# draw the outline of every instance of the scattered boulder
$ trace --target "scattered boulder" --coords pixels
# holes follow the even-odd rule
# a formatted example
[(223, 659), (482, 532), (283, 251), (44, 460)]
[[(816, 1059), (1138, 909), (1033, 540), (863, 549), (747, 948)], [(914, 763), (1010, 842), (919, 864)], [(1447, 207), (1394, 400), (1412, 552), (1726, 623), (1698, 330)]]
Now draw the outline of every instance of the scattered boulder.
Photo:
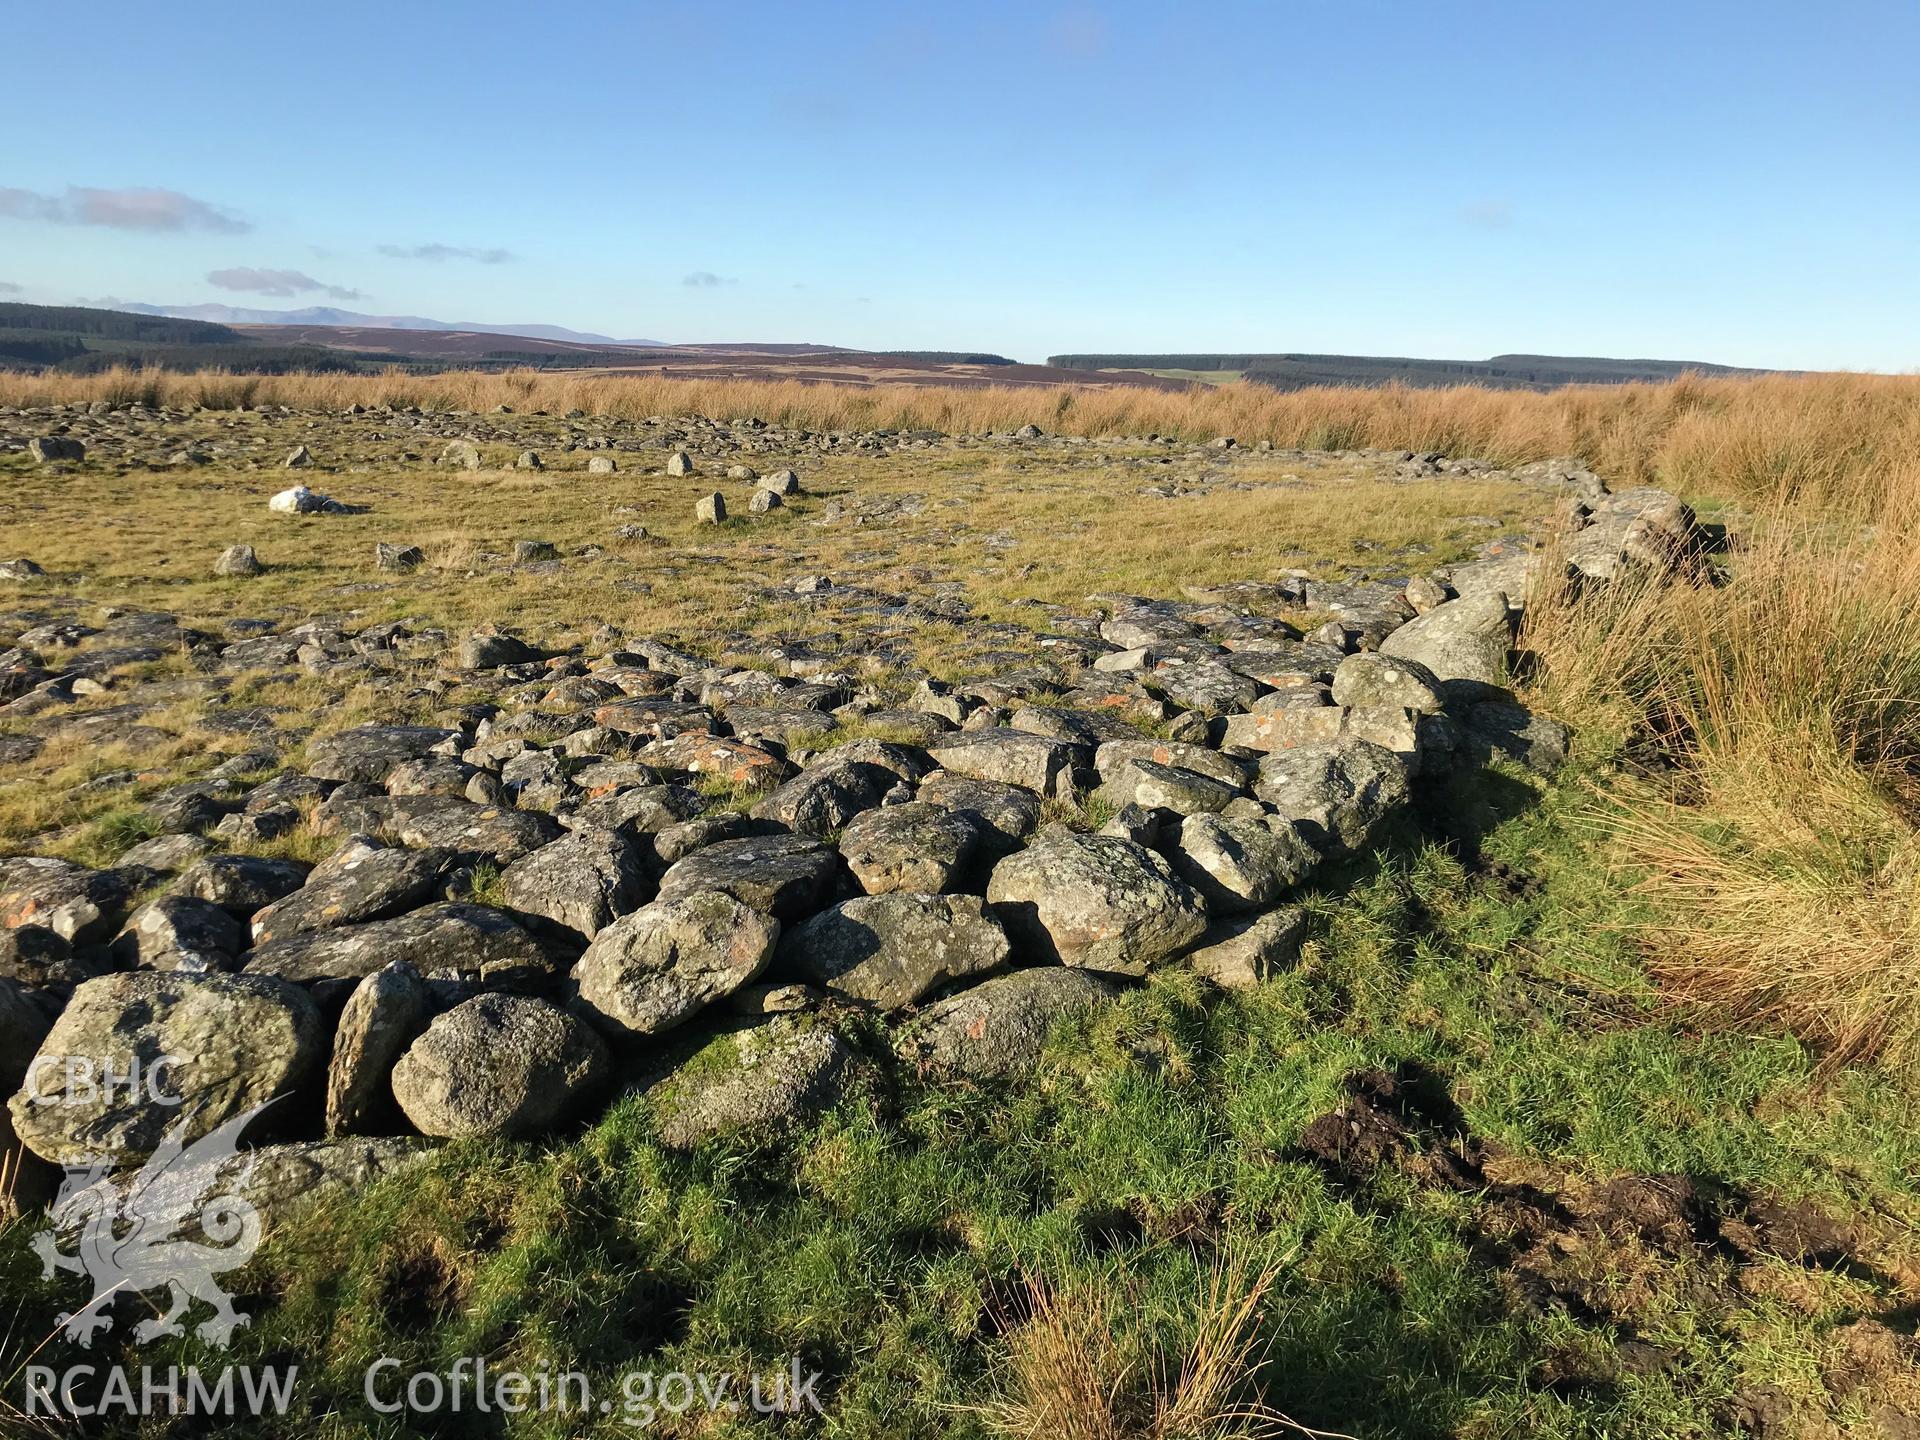
[(896, 1036), (894, 1048), (901, 1060), (931, 1078), (982, 1081), (1007, 1077), (1034, 1068), (1054, 1026), (1067, 1018), (1088, 1011), (1112, 997), (1111, 985), (1083, 971), (1045, 967), (1016, 972), (988, 980), (927, 1007)]
[(551, 1128), (605, 1077), (609, 1059), (601, 1038), (577, 1018), (546, 1002), (522, 996), (483, 993), (436, 1017), (399, 1058), (391, 1077), (393, 1095), (407, 1118), (423, 1135), (451, 1138), (479, 1136), (531, 1137)]
[(228, 971), (238, 968), (238, 957), (246, 947), (246, 931), (227, 909), (210, 901), (186, 895), (167, 895), (137, 908), (113, 944), (114, 954), (127, 968), (195, 972)]
[(633, 911), (647, 899), (651, 887), (638, 849), (626, 835), (614, 830), (582, 827), (527, 853), (507, 866), (501, 875), (503, 898), (511, 909), (550, 921), (590, 941), (614, 920)]
[(674, 1027), (756, 979), (768, 965), (781, 929), (778, 921), (715, 889), (657, 901), (618, 919), (597, 934), (573, 970), (579, 1012), (612, 1037), (627, 1039), (658, 1034)]
[(1362, 739), (1349, 737), (1326, 743), (1304, 745), (1267, 756), (1261, 762), (1255, 793), (1281, 816), (1299, 823), (1304, 838), (1316, 848), (1340, 853), (1361, 850), (1379, 824), (1408, 801), (1410, 794), (1406, 766), (1390, 750)]
[[(323, 1053), (325, 1030), (319, 1011), (300, 989), (265, 976), (136, 971), (105, 976), (80, 984), (41, 1045), (27, 1086), (8, 1103), (17, 1133), (30, 1150), (55, 1164), (78, 1166), (105, 1156), (123, 1164), (151, 1152), (177, 1124), (189, 1144), (225, 1122), (302, 1084)], [(153, 1074), (144, 1069), (165, 1055), (176, 1058)], [(111, 1078), (138, 1075), (138, 1083), (107, 1084)]]
[(397, 960), (366, 976), (349, 995), (335, 1030), (325, 1098), (325, 1125), (329, 1135), (382, 1133), (394, 1103), (389, 1078), (398, 1058), (426, 1025), (429, 1012), (428, 992), (416, 968), (407, 961)]
[(209, 854), (193, 864), (177, 881), (177, 893), (209, 901), (241, 919), (248, 919), (256, 912), (301, 888), (311, 868), (302, 862), (239, 854)]
[(1514, 622), (1504, 591), (1486, 591), (1446, 602), (1396, 629), (1379, 647), (1381, 656), (1419, 662), (1442, 684), (1449, 700), (1483, 698), (1508, 684), (1508, 658), (1513, 646)]
[(60, 461), (77, 462), (84, 460), (86, 452), (86, 445), (78, 439), (66, 436), (35, 436), (28, 443), (28, 453), (37, 462), (44, 463)]
[(445, 851), (381, 847), (355, 841), (314, 867), (299, 888), (255, 911), (250, 924), (254, 945), (265, 944), (298, 933), (355, 925), (399, 916), (432, 898), (453, 857)]
[(217, 557), (213, 568), (216, 576), (237, 578), (255, 576), (261, 573), (263, 568), (252, 545), (245, 544), (235, 544), (228, 547)]
[(1206, 919), (1200, 897), (1174, 874), (1164, 858), (1127, 839), (1054, 830), (997, 864), (988, 883), (987, 899), (1007, 931), (1029, 956), (1076, 967), (1136, 976), (1189, 947), (1205, 929)]
[(1307, 875), (1319, 858), (1293, 822), (1277, 817), (1201, 813), (1187, 816), (1181, 827), (1176, 869), (1201, 894), (1214, 914), (1263, 909)]
[(38, 926), (75, 945), (107, 942), (118, 931), (140, 879), (139, 872), (127, 870), (93, 870), (57, 858), (21, 857), (0, 861), (0, 927)]
[(375, 557), (376, 568), (382, 571), (397, 573), (411, 572), (425, 562), (425, 552), (417, 545), (386, 542), (376, 542)]
[(695, 519), (697, 523), (718, 524), (727, 519), (727, 508), (725, 498), (720, 492), (713, 492), (697, 500), (695, 506)]
[(661, 878), (658, 898), (669, 901), (707, 890), (721, 890), (751, 909), (774, 916), (784, 924), (798, 922), (825, 904), (839, 877), (838, 855), (819, 841), (797, 835), (771, 835), (721, 842), (696, 851), (674, 863)]
[(739, 1134), (771, 1139), (826, 1112), (846, 1095), (863, 1068), (855, 1050), (830, 1026), (808, 1013), (784, 1014), (718, 1036), (647, 1093), (661, 1141), (674, 1148), (689, 1149), (713, 1138)]
[(1002, 927), (977, 896), (891, 893), (853, 898), (807, 921), (783, 937), (778, 954), (781, 972), (845, 998), (887, 1011), (907, 1006), (938, 987), (1005, 968), (1012, 951)]
[(920, 800), (866, 811), (848, 822), (840, 837), (839, 850), (854, 877), (869, 896), (901, 891), (936, 893), (952, 889), (979, 853), (985, 822), (970, 814)]
[(1258, 915), (1227, 917), (1209, 928), (1199, 944), (1184, 960), (1196, 973), (1226, 989), (1248, 989), (1263, 983), (1297, 960), (1306, 931), (1306, 912), (1291, 906)]
[(666, 464), (666, 473), (671, 476), (680, 477), (695, 473), (694, 463), (689, 455), (683, 450), (676, 450), (669, 455)]

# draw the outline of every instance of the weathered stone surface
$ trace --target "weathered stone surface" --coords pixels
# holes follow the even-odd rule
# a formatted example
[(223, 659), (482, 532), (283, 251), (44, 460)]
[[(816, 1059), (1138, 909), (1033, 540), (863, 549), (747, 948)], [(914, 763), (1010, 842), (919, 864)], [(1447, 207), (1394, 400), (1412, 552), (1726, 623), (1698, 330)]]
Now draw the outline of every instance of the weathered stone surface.
[(1072, 966), (1135, 976), (1186, 949), (1205, 929), (1205, 914), (1198, 895), (1174, 875), (1164, 858), (1128, 840), (1053, 830), (996, 865), (987, 888), (987, 901), (1023, 954)]
[(85, 459), (86, 445), (74, 436), (34, 436), (28, 443), (28, 452), (34, 460), (41, 463), (60, 461), (80, 461)]
[(1357, 708), (1395, 708), (1424, 713), (1437, 713), (1444, 710), (1446, 701), (1442, 681), (1429, 668), (1415, 660), (1370, 651), (1350, 656), (1335, 670), (1331, 695), (1336, 705)]
[(834, 758), (817, 764), (784, 783), (755, 805), (752, 814), (757, 818), (772, 820), (800, 834), (824, 837), (842, 828), (857, 815), (878, 805), (897, 778), (886, 769), (859, 761)]
[(1488, 700), (1467, 708), (1463, 736), (1467, 752), (1478, 764), (1485, 764), (1498, 755), (1544, 775), (1551, 775), (1566, 763), (1571, 737), (1568, 727), (1554, 719), (1532, 713), (1521, 706)]
[(424, 974), (440, 971), (509, 976), (544, 973), (552, 967), (546, 953), (520, 925), (498, 909), (464, 902), (438, 902), (392, 919), (293, 934), (257, 947), (248, 956), (245, 971), (302, 983), (359, 979), (398, 960), (408, 961)]
[(238, 578), (256, 576), (262, 572), (262, 567), (253, 546), (245, 544), (236, 544), (228, 547), (216, 558), (213, 569), (216, 576)]
[(1306, 929), (1305, 911), (1289, 906), (1260, 915), (1228, 917), (1209, 928), (1198, 947), (1187, 955), (1185, 963), (1199, 974), (1226, 989), (1248, 989), (1274, 977), (1297, 959)]
[(1095, 793), (1103, 800), (1118, 807), (1133, 804), (1149, 810), (1160, 809), (1183, 815), (1218, 812), (1243, 793), (1243, 786), (1226, 784), (1206, 775), (1143, 758), (1130, 759), (1111, 773)]
[(469, 636), (461, 643), (458, 660), (461, 669), (471, 671), (489, 670), (504, 666), (530, 663), (539, 660), (539, 653), (524, 642), (510, 635), (494, 634), (477, 634)]
[(118, 867), (150, 870), (163, 873), (178, 873), (190, 867), (192, 863), (215, 848), (212, 842), (201, 836), (188, 834), (166, 834), (152, 837), (131, 847), (119, 857)]
[(210, 901), (242, 919), (250, 918), (255, 912), (301, 888), (311, 867), (302, 862), (236, 854), (210, 854), (200, 859), (177, 879), (177, 893)]
[(0, 926), (11, 928), (30, 924), (53, 932), (68, 942), (81, 945), (106, 942), (118, 930), (140, 878), (139, 872), (127, 870), (93, 870), (63, 860), (38, 857), (21, 857), (0, 861)]
[(1182, 825), (1175, 869), (1204, 896), (1211, 910), (1218, 913), (1264, 908), (1307, 875), (1319, 858), (1293, 822), (1275, 817), (1228, 816), (1197, 814), (1188, 816)]
[(1254, 793), (1283, 816), (1299, 823), (1307, 841), (1323, 851), (1352, 851), (1363, 847), (1379, 823), (1409, 800), (1407, 768), (1392, 752), (1362, 739), (1345, 738), (1326, 744), (1307, 745), (1268, 756), (1262, 762)]
[(1240, 761), (1201, 744), (1142, 738), (1108, 740), (1099, 746), (1095, 756), (1095, 767), (1103, 779), (1118, 773), (1132, 760), (1144, 760), (1203, 775), (1243, 792), (1250, 778), (1249, 768)]
[(548, 814), (499, 806), (479, 804), (462, 798), (445, 796), (411, 796), (391, 799), (383, 828), (403, 845), (420, 848), (439, 848), (460, 856), (489, 860), (504, 867), (560, 837), (564, 828)]
[[(139, 972), (107, 975), (79, 986), (42, 1044), (27, 1086), (9, 1102), (18, 1136), (34, 1153), (57, 1164), (77, 1165), (102, 1155), (129, 1161), (151, 1152), (177, 1122), (189, 1142), (234, 1117), (302, 1084), (319, 1060), (325, 1045), (325, 1027), (312, 1001), (297, 988), (264, 976)], [(109, 1087), (101, 1077), (142, 1074), (141, 1086)], [(164, 1056), (177, 1057), (154, 1074), (141, 1070)]]
[(938, 770), (924, 779), (917, 793), (918, 799), (978, 820), (984, 827), (982, 843), (991, 854), (1011, 853), (1039, 828), (1042, 810), (1038, 795), (1023, 787)]
[(768, 965), (781, 929), (778, 921), (717, 890), (658, 901), (615, 921), (597, 936), (574, 968), (578, 1011), (609, 1036), (628, 1039), (665, 1032), (756, 979)]
[(748, 907), (791, 924), (818, 910), (828, 901), (841, 873), (836, 853), (818, 841), (803, 836), (775, 835), (724, 841), (697, 851), (674, 863), (661, 878), (659, 896), (663, 900), (678, 899), (704, 890), (724, 891)]
[(976, 896), (895, 893), (855, 897), (812, 918), (784, 936), (778, 953), (781, 972), (851, 1000), (890, 1010), (910, 1004), (939, 986), (1006, 967), (1012, 952), (1002, 927)]
[(922, 801), (916, 801), (872, 810), (853, 818), (841, 835), (839, 849), (855, 879), (869, 896), (897, 892), (938, 893), (952, 888), (978, 855), (985, 823), (974, 816)]
[(324, 1121), (329, 1135), (386, 1133), (396, 1119), (389, 1078), (398, 1058), (426, 1025), (429, 1012), (428, 992), (417, 970), (405, 960), (392, 962), (364, 978), (348, 997), (335, 1030), (327, 1080)]
[(639, 848), (625, 834), (608, 829), (577, 829), (509, 864), (501, 874), (503, 896), (511, 909), (544, 918), (590, 941), (616, 918), (631, 913), (647, 899), (652, 889)]
[(976, 779), (1018, 785), (1044, 796), (1066, 796), (1076, 787), (1090, 758), (1086, 747), (1010, 729), (986, 729), (941, 736), (926, 748), (933, 761), (946, 771)]
[(10, 980), (32, 989), (64, 992), (74, 985), (114, 969), (105, 953), (93, 946), (77, 950), (56, 931), (32, 924), (0, 929), (0, 979)]
[(525, 997), (483, 993), (436, 1017), (401, 1056), (392, 1073), (392, 1093), (407, 1117), (423, 1134), (450, 1138), (488, 1135), (514, 1137), (536, 1136), (561, 1120), (605, 1077), (609, 1059), (603, 1042), (586, 1024), (551, 1004)]
[(224, 908), (208, 900), (180, 895), (164, 896), (136, 909), (113, 944), (114, 955), (128, 968), (205, 972), (237, 969), (239, 955), (246, 947), (246, 929)]
[(623, 789), (589, 800), (563, 822), (575, 828), (597, 828), (618, 830), (637, 835), (656, 834), (698, 816), (706, 803), (698, 791), (685, 786), (654, 784)]
[(930, 1005), (896, 1037), (894, 1049), (903, 1061), (935, 1079), (990, 1080), (1033, 1069), (1055, 1024), (1106, 1002), (1113, 994), (1111, 986), (1085, 971), (1042, 967), (996, 977)]
[(1380, 645), (1381, 655), (1420, 662), (1441, 682), (1449, 699), (1474, 698), (1508, 684), (1507, 663), (1515, 631), (1505, 592), (1491, 591), (1466, 596), (1439, 606), (1399, 628)]
[(863, 1070), (857, 1054), (835, 1030), (808, 1013), (782, 1015), (723, 1034), (710, 1042), (675, 1072), (648, 1091), (648, 1099), (661, 1140), (676, 1148), (692, 1148), (711, 1138), (742, 1133), (771, 1139), (823, 1114), (846, 1095)]
[(698, 499), (695, 505), (695, 518), (697, 523), (718, 524), (727, 519), (727, 507), (724, 495), (719, 492), (713, 492)]
[(398, 725), (366, 725), (315, 740), (308, 744), (306, 771), (316, 779), (384, 785), (392, 771), (406, 761), (419, 759), (458, 736), (458, 731), (422, 726)]
[(296, 933), (359, 924), (397, 916), (433, 898), (452, 859), (447, 851), (378, 847), (355, 841), (313, 868), (302, 887), (255, 912), (250, 925), (254, 944), (265, 944)]

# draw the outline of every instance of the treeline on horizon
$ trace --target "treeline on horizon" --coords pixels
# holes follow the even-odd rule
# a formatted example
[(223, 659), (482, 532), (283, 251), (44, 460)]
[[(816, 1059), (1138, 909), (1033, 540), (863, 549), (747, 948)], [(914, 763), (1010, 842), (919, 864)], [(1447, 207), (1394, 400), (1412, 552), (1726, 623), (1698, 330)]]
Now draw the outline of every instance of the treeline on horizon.
[(1688, 373), (1721, 376), (1754, 375), (1764, 372), (1701, 362), (1505, 354), (1482, 361), (1433, 360), (1414, 358), (1300, 353), (1188, 352), (1183, 353), (1071, 354), (1049, 356), (1048, 365), (1075, 370), (1181, 370), (1240, 373), (1246, 380), (1283, 390), (1322, 386), (1367, 386), (1394, 383), (1424, 387), (1475, 384), (1501, 389), (1552, 389), (1569, 385), (1671, 380)]

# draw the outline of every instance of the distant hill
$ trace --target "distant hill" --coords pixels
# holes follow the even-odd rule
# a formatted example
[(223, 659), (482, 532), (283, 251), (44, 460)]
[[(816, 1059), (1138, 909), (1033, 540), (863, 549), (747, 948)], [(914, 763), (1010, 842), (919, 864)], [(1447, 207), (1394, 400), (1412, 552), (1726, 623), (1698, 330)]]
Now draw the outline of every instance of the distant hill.
[(416, 316), (379, 316), (326, 307), (314, 307), (285, 311), (255, 309), (214, 303), (184, 306), (169, 306), (127, 302), (116, 305), (117, 310), (138, 314), (194, 319), (229, 325), (242, 324), (345, 327), (487, 333), (595, 345), (655, 346), (664, 343), (653, 340), (616, 340), (611, 337), (548, 324), (507, 324), (465, 321), (451, 322)]
[(1047, 359), (1050, 366), (1081, 370), (1185, 371), (1236, 374), (1245, 380), (1284, 390), (1318, 386), (1368, 386), (1395, 383), (1424, 388), (1471, 384), (1507, 389), (1549, 390), (1569, 385), (1671, 380), (1685, 373), (1732, 376), (1768, 373), (1704, 362), (1506, 354), (1483, 361), (1465, 361), (1302, 353), (1197, 353), (1057, 355)]

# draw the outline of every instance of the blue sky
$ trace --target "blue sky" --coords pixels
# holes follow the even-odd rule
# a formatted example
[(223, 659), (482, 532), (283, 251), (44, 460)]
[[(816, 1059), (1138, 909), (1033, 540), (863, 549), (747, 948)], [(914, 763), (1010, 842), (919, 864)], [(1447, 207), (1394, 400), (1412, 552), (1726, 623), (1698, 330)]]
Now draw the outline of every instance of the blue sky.
[(1503, 351), (1649, 356), (1802, 367), (1920, 369), (1920, 5), (1898, 2), (1331, 0), (1326, 3), (909, 3), (333, 4), (324, 9), (183, 3), (15, 7), (9, 17), (0, 188), (0, 290), (7, 298), (342, 307), (497, 322), (536, 321), (664, 340), (813, 340), (857, 346), (994, 349), (1028, 360), (1067, 350), (1263, 349), (1480, 357)]

